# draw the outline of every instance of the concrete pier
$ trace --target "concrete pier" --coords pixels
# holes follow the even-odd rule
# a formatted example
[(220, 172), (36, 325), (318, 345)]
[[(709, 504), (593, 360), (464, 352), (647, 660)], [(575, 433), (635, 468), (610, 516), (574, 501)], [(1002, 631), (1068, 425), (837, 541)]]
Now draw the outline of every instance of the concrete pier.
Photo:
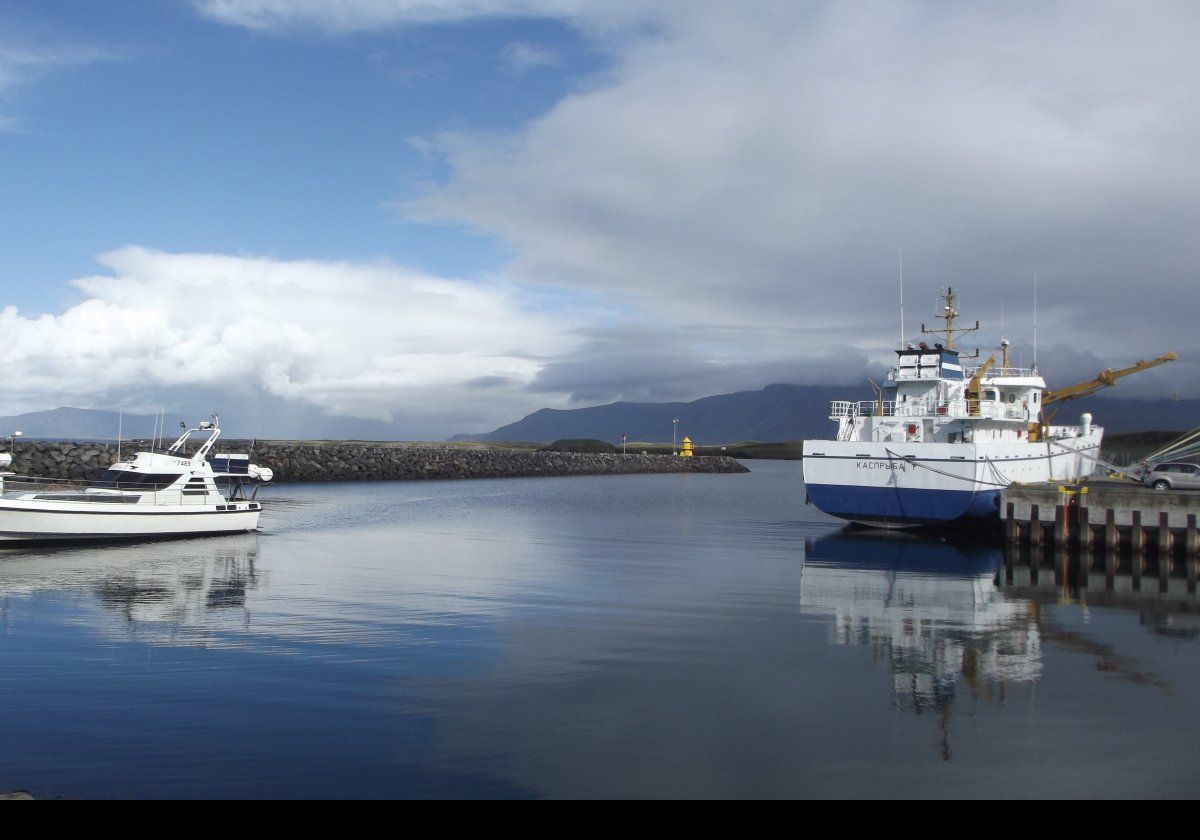
[(1004, 531), (1007, 543), (1012, 546), (1042, 547), (1044, 528), (1051, 527), (1053, 549), (1077, 549), (1089, 557), (1099, 547), (1110, 557), (1127, 550), (1132, 556), (1131, 576), (1135, 586), (1140, 584), (1146, 554), (1161, 557), (1165, 561), (1158, 564), (1160, 576), (1170, 574), (1174, 558), (1194, 560), (1200, 550), (1197, 521), (1200, 516), (1200, 493), (1184, 491), (1156, 491), (1137, 485), (1106, 480), (1077, 485), (1058, 484), (1012, 485), (1001, 492), (1001, 510), (1005, 518)]

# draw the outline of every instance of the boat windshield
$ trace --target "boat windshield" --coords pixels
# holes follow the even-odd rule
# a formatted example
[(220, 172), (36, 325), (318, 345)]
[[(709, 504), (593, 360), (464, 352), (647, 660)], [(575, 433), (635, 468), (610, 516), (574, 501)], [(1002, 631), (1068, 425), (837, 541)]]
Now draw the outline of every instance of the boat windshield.
[(94, 486), (107, 488), (145, 490), (159, 490), (170, 486), (178, 480), (181, 474), (159, 474), (143, 473), (127, 470), (108, 469), (99, 479)]

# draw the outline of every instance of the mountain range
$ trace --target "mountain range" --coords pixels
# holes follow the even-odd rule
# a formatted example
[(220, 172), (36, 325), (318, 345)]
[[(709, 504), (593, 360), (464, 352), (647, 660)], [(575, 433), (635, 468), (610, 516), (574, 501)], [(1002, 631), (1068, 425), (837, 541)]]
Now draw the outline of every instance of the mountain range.
[[(123, 438), (149, 438), (154, 432), (156, 418), (152, 415), (120, 415), (116, 412), (68, 407), (60, 407), (54, 409), (0, 417), (0, 438), (7, 438), (15, 431), (19, 431), (26, 437), (50, 439), (100, 441), (118, 439), (118, 423)], [(174, 428), (168, 428), (166, 434), (170, 435)]]
[[(488, 433), (454, 435), (450, 441), (520, 441), (546, 443), (568, 438), (594, 438), (619, 445), (623, 432), (629, 441), (670, 442), (674, 430), (680, 440), (686, 435), (699, 445), (714, 445), (752, 441), (779, 441), (829, 438), (836, 428), (828, 418), (830, 400), (856, 397), (869, 400), (872, 395), (859, 385), (813, 386), (778, 384), (757, 390), (706, 397), (690, 402), (646, 403), (619, 402), (576, 409), (543, 409)], [(1092, 412), (1096, 422), (1111, 433), (1190, 429), (1200, 425), (1200, 399), (1131, 399), (1095, 396), (1065, 404), (1056, 420), (1066, 423), (1074, 422), (1083, 411)], [(19, 429), (25, 437), (74, 440), (116, 440), (119, 414), (103, 410), (62, 407), (56, 409), (0, 417), (0, 440)], [(395, 440), (394, 430), (383, 424), (331, 421), (330, 438)], [(124, 438), (149, 438), (154, 433), (155, 416), (126, 414), (120, 419)], [(250, 436), (288, 438), (287, 427), (271, 428), (272, 422), (254, 423)], [(180, 421), (170, 414), (163, 435), (171, 439)]]
[[(522, 441), (548, 443), (560, 439), (592, 438), (618, 444), (624, 432), (630, 441), (661, 442), (671, 441), (674, 419), (679, 418), (678, 437), (689, 436), (695, 443), (712, 445), (750, 441), (777, 441), (830, 438), (836, 428), (828, 416), (831, 401), (855, 396), (868, 400), (872, 396), (853, 386), (810, 386), (777, 384), (758, 390), (707, 397), (691, 402), (655, 403), (620, 402), (571, 410), (543, 409), (486, 434), (456, 435), (451, 441)], [(1095, 396), (1064, 404), (1056, 421), (1071, 424), (1084, 411), (1093, 413), (1096, 423), (1113, 433), (1169, 429), (1187, 430), (1200, 424), (1200, 400), (1169, 400), (1121, 399)]]

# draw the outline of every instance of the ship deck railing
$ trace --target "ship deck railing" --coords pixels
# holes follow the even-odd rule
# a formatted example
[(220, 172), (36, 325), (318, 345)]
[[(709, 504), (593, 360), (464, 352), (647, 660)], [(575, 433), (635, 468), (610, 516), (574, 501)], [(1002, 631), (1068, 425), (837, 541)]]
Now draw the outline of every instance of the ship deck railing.
[[(1039, 377), (1040, 373), (1035, 369), (1030, 368), (998, 367), (992, 367), (985, 374), (983, 378), (985, 381), (1000, 378), (1028, 378)], [(970, 368), (966, 368), (964, 371), (966, 377), (971, 379), (978, 371), (978, 366)]]
[(830, 419), (839, 420), (846, 418), (871, 417), (884, 418), (900, 417), (923, 418), (960, 418), (1014, 420), (1027, 421), (1032, 420), (1032, 414), (1025, 406), (990, 400), (978, 400), (978, 411), (972, 410), (974, 401), (960, 400), (945, 402), (935, 402), (924, 400), (890, 401), (832, 401)]
[(110, 482), (14, 475), (0, 475), (0, 499), (9, 500), (43, 501), (106, 505), (138, 504), (145, 505), (190, 505), (224, 503), (224, 499), (215, 499), (211, 494), (187, 493), (177, 486), (170, 489), (144, 484), (115, 485)]

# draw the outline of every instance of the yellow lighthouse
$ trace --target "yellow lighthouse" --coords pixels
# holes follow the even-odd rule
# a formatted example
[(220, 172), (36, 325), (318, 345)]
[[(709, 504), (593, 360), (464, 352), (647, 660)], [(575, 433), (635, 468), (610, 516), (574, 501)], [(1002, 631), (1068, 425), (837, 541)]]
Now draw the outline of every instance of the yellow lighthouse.
[(679, 457), (694, 457), (693, 445), (689, 437), (685, 437), (682, 442), (681, 448), (679, 453)]

